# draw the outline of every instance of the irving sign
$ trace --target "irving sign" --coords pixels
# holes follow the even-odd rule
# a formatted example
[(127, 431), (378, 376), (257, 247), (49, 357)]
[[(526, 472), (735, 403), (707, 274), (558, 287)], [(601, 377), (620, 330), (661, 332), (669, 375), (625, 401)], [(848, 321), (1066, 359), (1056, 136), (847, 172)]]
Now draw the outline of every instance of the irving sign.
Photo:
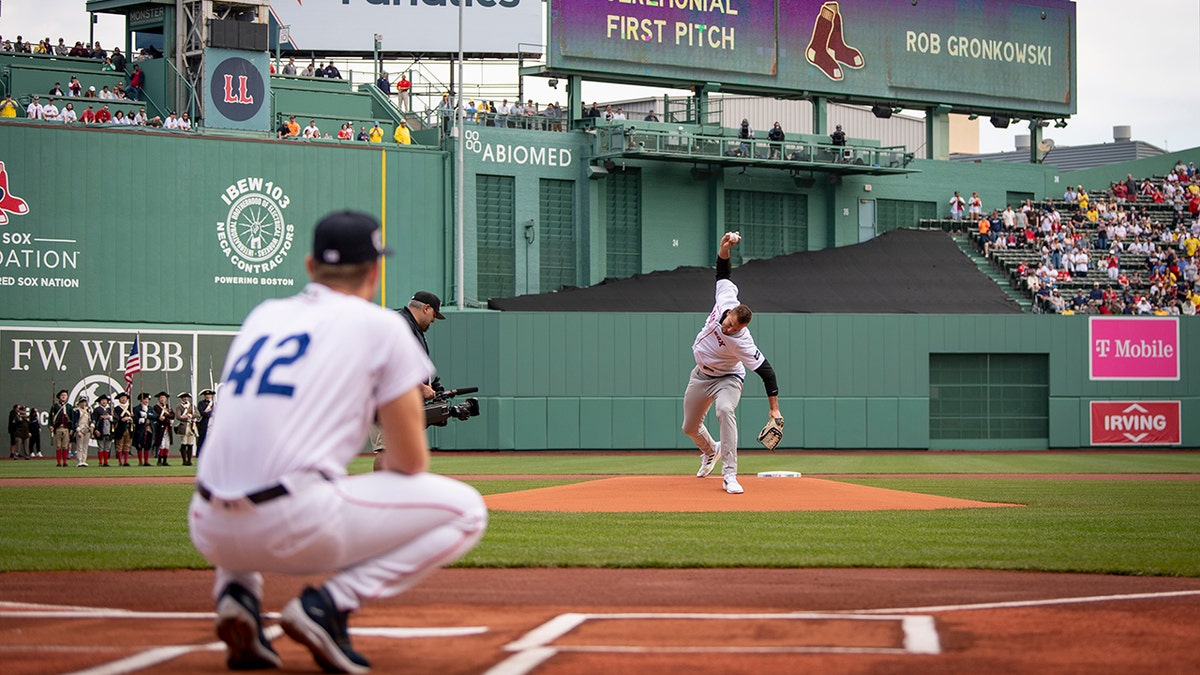
[(1117, 401), (1091, 401), (1090, 406), (1090, 445), (1181, 445), (1181, 414), (1179, 401), (1143, 401), (1139, 402)]

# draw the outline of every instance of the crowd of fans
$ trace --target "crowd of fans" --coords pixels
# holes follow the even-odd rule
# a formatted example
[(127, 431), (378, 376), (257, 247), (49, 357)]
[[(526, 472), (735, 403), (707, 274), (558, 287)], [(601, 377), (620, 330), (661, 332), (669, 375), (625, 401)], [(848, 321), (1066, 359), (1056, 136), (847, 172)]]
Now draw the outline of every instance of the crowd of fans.
[(956, 192), (950, 201), (951, 219), (961, 220), (966, 212), (977, 234), (974, 238), (984, 255), (996, 259), (1007, 249), (1022, 249), (1036, 253), (1031, 262), (1020, 261), (1013, 273), (1034, 297), (1035, 311), (1064, 314), (1113, 314), (1194, 315), (1200, 312), (1200, 179), (1193, 164), (1178, 162), (1164, 178), (1135, 180), (1132, 175), (1110, 185), (1106, 193), (1089, 194), (1082, 186), (1068, 186), (1061, 201), (1049, 200), (1039, 206), (1028, 200), (1017, 209), (1008, 204), (1004, 210), (985, 211), (977, 192), (967, 201)]
[[(523, 105), (519, 100), (511, 103), (505, 98), (498, 104), (494, 101), (469, 99), (463, 105), (463, 123), (502, 128), (519, 128), (552, 131), (564, 131), (565, 112), (557, 101), (543, 106), (529, 99)], [(448, 93), (443, 95), (436, 109), (437, 115), (441, 119), (443, 128), (449, 128), (456, 116), (457, 107)]]

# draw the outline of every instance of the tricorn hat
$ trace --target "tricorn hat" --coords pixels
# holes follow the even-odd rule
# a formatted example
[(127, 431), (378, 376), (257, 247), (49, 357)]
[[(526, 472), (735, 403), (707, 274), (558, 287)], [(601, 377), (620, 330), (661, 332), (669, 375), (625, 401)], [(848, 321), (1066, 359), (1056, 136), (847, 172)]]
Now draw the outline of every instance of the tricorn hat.
[(211, 388), (207, 388), (202, 390), (198, 393), (202, 396), (207, 395), (215, 395), (215, 391)]
[(167, 392), (163, 391), (159, 391), (155, 396), (156, 398), (161, 397), (169, 397), (170, 396)]
[(177, 398), (186, 398), (190, 399), (191, 398), (191, 394), (190, 393), (185, 391), (178, 394), (177, 393)]

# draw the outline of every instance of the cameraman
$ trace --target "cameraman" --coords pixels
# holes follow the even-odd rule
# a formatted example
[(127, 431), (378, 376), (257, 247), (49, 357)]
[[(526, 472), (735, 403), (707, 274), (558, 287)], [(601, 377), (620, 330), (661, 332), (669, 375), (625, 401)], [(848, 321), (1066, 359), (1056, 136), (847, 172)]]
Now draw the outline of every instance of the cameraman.
[[(434, 321), (438, 319), (445, 320), (445, 316), (440, 313), (441, 300), (434, 294), (427, 291), (418, 291), (412, 297), (407, 306), (399, 310), (400, 315), (406, 319), (414, 335), (428, 356), (429, 352), (425, 334)], [(424, 400), (428, 401), (444, 389), (440, 382), (440, 378), (436, 375), (430, 380), (420, 385)]]
[[(425, 333), (437, 318), (445, 321), (445, 316), (440, 313), (441, 300), (434, 293), (426, 291), (417, 291), (406, 306), (397, 311), (408, 323), (413, 334), (427, 355), (429, 354)], [(372, 424), (370, 440), (375, 455), (374, 470), (380, 470), (382, 461), (383, 439), (377, 424)], [(432, 379), (419, 384), (423, 400), (428, 402), (445, 389), (440, 382), (440, 378), (435, 374)]]

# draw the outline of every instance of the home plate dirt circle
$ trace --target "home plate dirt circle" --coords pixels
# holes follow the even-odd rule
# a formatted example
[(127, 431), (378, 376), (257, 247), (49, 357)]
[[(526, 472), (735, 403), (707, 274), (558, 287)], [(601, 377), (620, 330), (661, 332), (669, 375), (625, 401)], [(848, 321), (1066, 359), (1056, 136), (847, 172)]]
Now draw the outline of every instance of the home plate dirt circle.
[(501, 511), (596, 512), (832, 511), (921, 510), (1012, 507), (1023, 505), (969, 500), (858, 485), (836, 481), (811, 478), (760, 478), (756, 476), (738, 477), (746, 491), (739, 495), (725, 494), (719, 477), (702, 479), (676, 476), (621, 476), (565, 485), (489, 495), (484, 497), (489, 509)]

